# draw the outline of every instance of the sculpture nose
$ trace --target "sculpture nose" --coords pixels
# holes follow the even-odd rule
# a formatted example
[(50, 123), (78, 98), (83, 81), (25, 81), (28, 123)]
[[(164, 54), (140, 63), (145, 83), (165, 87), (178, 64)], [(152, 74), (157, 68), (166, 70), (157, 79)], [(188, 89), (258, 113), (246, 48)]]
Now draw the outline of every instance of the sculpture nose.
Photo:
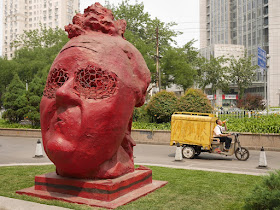
[(75, 105), (79, 105), (80, 103), (80, 98), (74, 93), (73, 84), (73, 78), (69, 78), (63, 85), (56, 90), (56, 103), (58, 106)]

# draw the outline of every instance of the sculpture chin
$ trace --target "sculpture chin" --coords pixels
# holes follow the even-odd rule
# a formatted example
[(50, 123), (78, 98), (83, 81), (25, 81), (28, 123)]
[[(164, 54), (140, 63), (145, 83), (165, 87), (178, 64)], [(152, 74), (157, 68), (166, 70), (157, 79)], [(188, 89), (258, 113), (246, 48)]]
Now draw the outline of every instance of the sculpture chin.
[[(117, 152), (111, 159), (107, 160), (101, 164), (96, 164), (93, 159), (90, 165), (89, 163), (90, 161), (82, 154), (74, 153), (66, 162), (64, 158), (64, 160), (60, 166), (60, 161), (56, 160), (56, 173), (61, 176), (65, 177), (69, 177), (83, 179), (110, 179), (115, 178), (120, 176), (134, 171), (134, 164), (133, 160), (121, 146)], [(56, 155), (65, 153), (60, 151), (59, 154), (56, 153)], [(76, 157), (79, 155), (80, 159)], [(69, 154), (66, 152), (68, 157)]]
[(117, 150), (109, 158), (105, 155), (101, 156), (106, 150), (99, 149), (95, 149), (85, 150), (80, 146), (76, 146), (71, 142), (64, 138), (62, 134), (56, 134), (50, 139), (46, 142), (45, 149), (46, 153), (50, 159), (55, 165), (57, 174), (64, 177), (69, 177), (83, 179), (108, 179), (115, 178), (120, 176), (134, 171), (134, 163), (132, 155), (133, 154), (132, 147), (134, 146), (132, 142), (128, 140), (127, 134), (123, 140), (123, 144), (119, 146)]

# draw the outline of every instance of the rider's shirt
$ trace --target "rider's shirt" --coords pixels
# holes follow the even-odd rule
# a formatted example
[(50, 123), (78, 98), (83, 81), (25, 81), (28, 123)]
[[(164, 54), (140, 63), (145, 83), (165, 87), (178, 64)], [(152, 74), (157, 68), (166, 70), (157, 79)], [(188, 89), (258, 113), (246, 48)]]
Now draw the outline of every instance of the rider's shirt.
[(223, 133), (224, 130), (225, 132), (225, 128), (219, 125), (215, 125), (217, 126), (214, 128), (214, 137), (216, 137), (221, 136), (219, 135)]

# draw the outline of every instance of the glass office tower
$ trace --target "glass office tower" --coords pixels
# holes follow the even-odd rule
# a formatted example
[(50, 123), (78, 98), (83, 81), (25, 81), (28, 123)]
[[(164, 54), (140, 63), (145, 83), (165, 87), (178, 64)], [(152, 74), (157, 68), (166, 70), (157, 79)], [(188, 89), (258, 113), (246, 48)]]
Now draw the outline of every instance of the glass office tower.
[[(266, 51), (269, 58), (267, 76), (267, 86), (268, 104), (271, 106), (280, 106), (280, 70), (279, 66), (280, 54), (280, 0), (200, 0), (200, 49), (215, 44), (226, 44), (243, 45), (248, 52), (250, 54), (254, 55), (252, 64), (257, 65), (258, 46)], [(264, 95), (264, 74), (262, 69), (258, 69), (257, 72), (256, 80), (252, 86), (246, 90), (246, 92), (255, 94)]]

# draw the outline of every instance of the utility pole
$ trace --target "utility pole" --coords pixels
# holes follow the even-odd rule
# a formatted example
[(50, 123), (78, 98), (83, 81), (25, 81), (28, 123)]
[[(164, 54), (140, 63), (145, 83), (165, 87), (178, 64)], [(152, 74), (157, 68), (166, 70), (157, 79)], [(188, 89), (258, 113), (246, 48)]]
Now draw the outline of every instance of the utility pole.
[(157, 25), (156, 32), (156, 39), (157, 43), (156, 48), (156, 63), (157, 79), (157, 86), (159, 89), (159, 93), (161, 89), (161, 75), (159, 67), (159, 43), (158, 30), (159, 30)]
[(269, 103), (268, 90), (267, 92), (268, 86), (268, 76), (269, 62), (269, 58), (270, 58), (268, 54), (266, 56), (266, 61), (267, 59), (265, 72), (264, 76), (265, 74), (265, 82), (264, 80), (265, 84), (264, 86), (265, 96), (266, 104), (267, 114), (268, 116), (269, 108)]
[(263, 69), (264, 73), (264, 96), (266, 108), (267, 108), (267, 104), (268, 106), (267, 101), (267, 93), (266, 89), (267, 85), (266, 83), (267, 79), (267, 70), (265, 69)]

